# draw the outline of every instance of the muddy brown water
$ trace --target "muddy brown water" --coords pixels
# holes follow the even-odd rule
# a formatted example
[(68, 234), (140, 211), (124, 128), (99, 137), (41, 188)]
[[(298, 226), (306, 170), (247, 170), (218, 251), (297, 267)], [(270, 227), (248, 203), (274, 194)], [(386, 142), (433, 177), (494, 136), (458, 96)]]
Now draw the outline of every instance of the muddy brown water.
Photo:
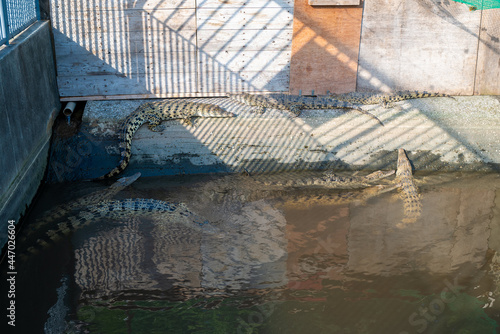
[[(496, 333), (500, 312), (500, 175), (495, 173), (415, 174), (421, 196), (422, 212), (414, 222), (406, 221), (402, 201), (395, 189), (389, 191), (393, 176), (381, 181), (382, 187), (366, 189), (283, 188), (266, 186), (254, 180), (289, 179), (312, 176), (299, 173), (283, 173), (270, 176), (195, 176), (142, 178), (116, 195), (115, 199), (146, 198), (185, 203), (191, 210), (211, 223), (219, 232), (207, 233), (172, 221), (169, 217), (134, 214), (100, 219), (32, 252), (26, 250), (49, 230), (68, 220), (67, 215), (42, 224), (36, 232), (28, 233), (30, 225), (43, 218), (48, 210), (91, 193), (105, 189), (107, 185), (86, 182), (46, 187), (24, 222), (25, 227), (17, 237), (16, 314), (16, 333), (261, 333)], [(6, 281), (6, 261), (2, 265), (2, 282)]]

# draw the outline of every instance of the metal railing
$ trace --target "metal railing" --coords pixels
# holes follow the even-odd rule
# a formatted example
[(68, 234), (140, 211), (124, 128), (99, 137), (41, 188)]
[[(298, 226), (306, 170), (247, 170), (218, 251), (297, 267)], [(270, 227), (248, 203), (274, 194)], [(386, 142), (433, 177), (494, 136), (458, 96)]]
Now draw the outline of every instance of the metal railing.
[(13, 37), (20, 32), (36, 21), (40, 19), (39, 0), (0, 0), (0, 45), (9, 44), (9, 39)]

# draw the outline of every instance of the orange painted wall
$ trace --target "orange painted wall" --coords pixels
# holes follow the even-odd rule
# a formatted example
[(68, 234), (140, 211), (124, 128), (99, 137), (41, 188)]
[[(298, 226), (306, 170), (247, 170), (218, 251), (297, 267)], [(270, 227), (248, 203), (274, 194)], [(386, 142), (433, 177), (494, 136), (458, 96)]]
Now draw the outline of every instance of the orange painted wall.
[(331, 7), (313, 7), (308, 4), (308, 0), (295, 0), (294, 11), (293, 33), (290, 78), (290, 93), (297, 94), (301, 89), (303, 94), (308, 94), (313, 90), (318, 94), (324, 94), (328, 91), (338, 93), (344, 93), (356, 90), (356, 79), (363, 6)]

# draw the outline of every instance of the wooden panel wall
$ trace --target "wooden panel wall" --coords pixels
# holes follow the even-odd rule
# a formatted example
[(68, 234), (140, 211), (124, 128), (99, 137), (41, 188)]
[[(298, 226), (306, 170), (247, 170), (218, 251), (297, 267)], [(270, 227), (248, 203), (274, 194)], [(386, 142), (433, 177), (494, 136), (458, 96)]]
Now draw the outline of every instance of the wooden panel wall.
[(422, 89), (457, 94), (500, 94), (500, 9), (470, 12), (465, 5), (451, 1), (425, 0), (409, 0), (401, 2), (389, 0), (370, 0), (359, 6), (337, 7), (313, 7), (303, 0), (50, 0), (60, 94), (63, 100), (125, 98), (138, 98), (221, 95), (228, 91), (285, 91), (309, 93), (313, 89), (316, 93), (376, 90)]
[(313, 7), (308, 4), (308, 0), (296, 0), (295, 4), (290, 83), (290, 89), (291, 93), (298, 93), (300, 89), (305, 93), (309, 93), (314, 89), (316, 94), (324, 94), (328, 91), (339, 93), (354, 91), (356, 87), (356, 78), (362, 14), (362, 6), (336, 7)]
[(289, 91), (289, 66), (292, 35), (293, 13), (293, 0), (201, 0), (198, 5), (197, 15), (198, 29), (198, 43), (199, 83), (201, 92), (253, 91), (257, 90), (272, 91)]
[(194, 0), (175, 1), (94, 0), (52, 0), (51, 11), (53, 25), (59, 88), (61, 96), (95, 96), (132, 95), (159, 96), (166, 93), (181, 94), (196, 91), (196, 20)]
[(470, 12), (466, 5), (452, 1), (424, 0), (407, 0), (403, 1), (381, 0), (370, 0), (365, 3), (360, 50), (357, 90), (366, 90), (387, 91), (404, 89), (437, 91), (452, 94), (473, 95), (474, 87), (481, 11)]
[(293, 15), (293, 0), (91, 0), (51, 0), (51, 12), (54, 34), (60, 95), (64, 98), (84, 97), (88, 98), (163, 97), (220, 94), (227, 91), (250, 90), (281, 91), (289, 89), (289, 68)]

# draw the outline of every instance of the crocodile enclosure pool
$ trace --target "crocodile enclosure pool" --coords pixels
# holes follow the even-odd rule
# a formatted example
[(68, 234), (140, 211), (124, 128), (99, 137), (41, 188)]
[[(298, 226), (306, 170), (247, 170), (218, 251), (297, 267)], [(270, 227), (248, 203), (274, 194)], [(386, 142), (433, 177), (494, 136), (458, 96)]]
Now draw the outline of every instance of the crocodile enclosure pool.
[[(447, 333), (495, 333), (500, 316), (500, 255), (500, 175), (496, 173), (415, 173), (414, 180), (419, 189), (421, 210), (410, 220), (401, 195), (394, 186), (396, 175), (389, 175), (357, 189), (331, 189), (306, 184), (303, 180), (320, 176), (324, 173), (311, 171), (252, 175), (245, 174), (162, 177), (141, 177), (116, 190), (109, 184), (82, 182), (46, 186), (27, 218), (17, 248), (18, 269), (16, 291), (17, 317), (30, 320), (17, 323), (21, 332), (72, 333)], [(85, 204), (101, 208), (84, 214), (80, 209)], [(176, 203), (177, 207), (161, 211), (159, 203)], [(147, 199), (155, 205), (138, 204), (129, 199)], [(183, 202), (181, 216), (189, 217), (185, 221), (174, 215)], [(338, 177), (351, 177), (353, 173), (343, 172)], [(353, 177), (364, 178), (368, 173), (360, 172)], [(7, 269), (5, 265), (2, 269), (4, 280)]]
[(331, 334), (498, 333), (500, 318), (500, 0), (412, 0), (406, 1), (362, 0), (0, 0), (0, 306), (3, 310), (0, 333), (88, 334), (157, 333)]

